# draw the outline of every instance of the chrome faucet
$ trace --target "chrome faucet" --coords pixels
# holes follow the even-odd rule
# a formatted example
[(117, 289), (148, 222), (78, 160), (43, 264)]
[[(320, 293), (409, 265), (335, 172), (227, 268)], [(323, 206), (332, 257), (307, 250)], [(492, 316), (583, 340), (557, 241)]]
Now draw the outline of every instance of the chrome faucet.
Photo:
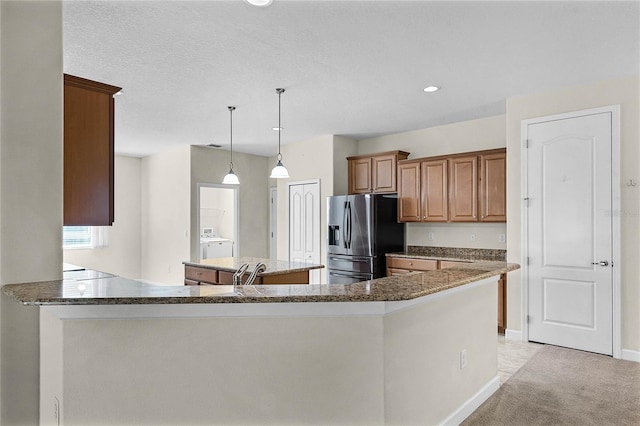
[(254, 282), (256, 278), (258, 273), (263, 272), (267, 269), (266, 265), (264, 263), (258, 262), (260, 263), (257, 263), (254, 269), (245, 283), (245, 285), (252, 285)]
[(233, 275), (233, 285), (234, 287), (240, 285), (242, 285), (242, 278), (244, 275), (249, 266), (250, 265), (245, 263), (239, 267)]

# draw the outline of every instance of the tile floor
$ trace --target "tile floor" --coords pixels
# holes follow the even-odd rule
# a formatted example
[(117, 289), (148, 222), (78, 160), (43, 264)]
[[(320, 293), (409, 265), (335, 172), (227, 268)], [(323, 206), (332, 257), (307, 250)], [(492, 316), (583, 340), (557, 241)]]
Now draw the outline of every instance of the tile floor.
[(543, 345), (538, 343), (507, 340), (504, 335), (498, 333), (498, 373), (500, 377), (500, 383), (501, 385), (529, 360), (535, 355), (535, 354)]

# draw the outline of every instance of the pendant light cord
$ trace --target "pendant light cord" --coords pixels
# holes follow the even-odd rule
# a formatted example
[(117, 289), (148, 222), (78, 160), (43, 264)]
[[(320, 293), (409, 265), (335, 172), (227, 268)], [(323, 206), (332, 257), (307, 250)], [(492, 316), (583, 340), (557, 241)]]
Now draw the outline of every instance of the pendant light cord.
[(235, 106), (228, 106), (228, 110), (230, 111), (230, 168), (232, 171), (233, 167), (233, 133), (232, 131), (233, 127), (233, 111), (235, 110)]
[(278, 88), (276, 90), (278, 94), (278, 105), (279, 103), (278, 112), (278, 153), (277, 157), (278, 161), (282, 161), (281, 148), (281, 133), (282, 129), (281, 124), (281, 94), (286, 90), (283, 88)]

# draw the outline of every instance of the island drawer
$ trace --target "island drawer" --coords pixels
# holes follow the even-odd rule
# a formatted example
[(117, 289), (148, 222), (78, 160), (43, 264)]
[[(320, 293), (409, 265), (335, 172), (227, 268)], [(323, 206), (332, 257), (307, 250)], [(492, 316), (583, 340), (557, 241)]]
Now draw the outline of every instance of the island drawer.
[(190, 280), (207, 283), (214, 284), (218, 284), (218, 271), (214, 269), (201, 268), (190, 266), (185, 266), (185, 279)]
[[(218, 284), (225, 285), (233, 285), (233, 277), (234, 273), (220, 270), (218, 276)], [(257, 276), (253, 284), (259, 285), (257, 284), (262, 284), (262, 277)], [(245, 273), (242, 278), (242, 283), (245, 283), (249, 277), (250, 273)]]
[(412, 271), (423, 271), (434, 270), (438, 269), (438, 260), (420, 259), (409, 258), (391, 257), (387, 257), (387, 268), (392, 269), (402, 269)]

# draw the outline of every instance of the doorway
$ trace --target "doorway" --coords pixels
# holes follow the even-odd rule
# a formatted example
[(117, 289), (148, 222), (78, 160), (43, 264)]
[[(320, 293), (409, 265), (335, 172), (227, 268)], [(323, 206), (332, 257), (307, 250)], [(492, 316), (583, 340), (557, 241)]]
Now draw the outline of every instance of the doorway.
[(619, 255), (619, 219), (612, 213), (618, 210), (619, 154), (618, 106), (612, 106), (522, 121), (522, 136), (525, 143), (523, 151), (523, 308), (523, 330), (526, 340), (557, 345), (619, 357), (620, 312)]
[[(294, 262), (308, 262), (320, 264), (322, 243), (320, 237), (321, 233), (320, 214), (321, 207), (320, 196), (320, 184), (318, 180), (288, 183), (289, 201), (289, 261)], [(309, 275), (310, 284), (319, 284), (321, 277), (320, 270), (310, 270)]]
[(239, 253), (238, 187), (225, 185), (198, 183), (197, 218), (197, 226), (199, 237), (198, 261), (209, 258), (230, 257), (237, 257)]

